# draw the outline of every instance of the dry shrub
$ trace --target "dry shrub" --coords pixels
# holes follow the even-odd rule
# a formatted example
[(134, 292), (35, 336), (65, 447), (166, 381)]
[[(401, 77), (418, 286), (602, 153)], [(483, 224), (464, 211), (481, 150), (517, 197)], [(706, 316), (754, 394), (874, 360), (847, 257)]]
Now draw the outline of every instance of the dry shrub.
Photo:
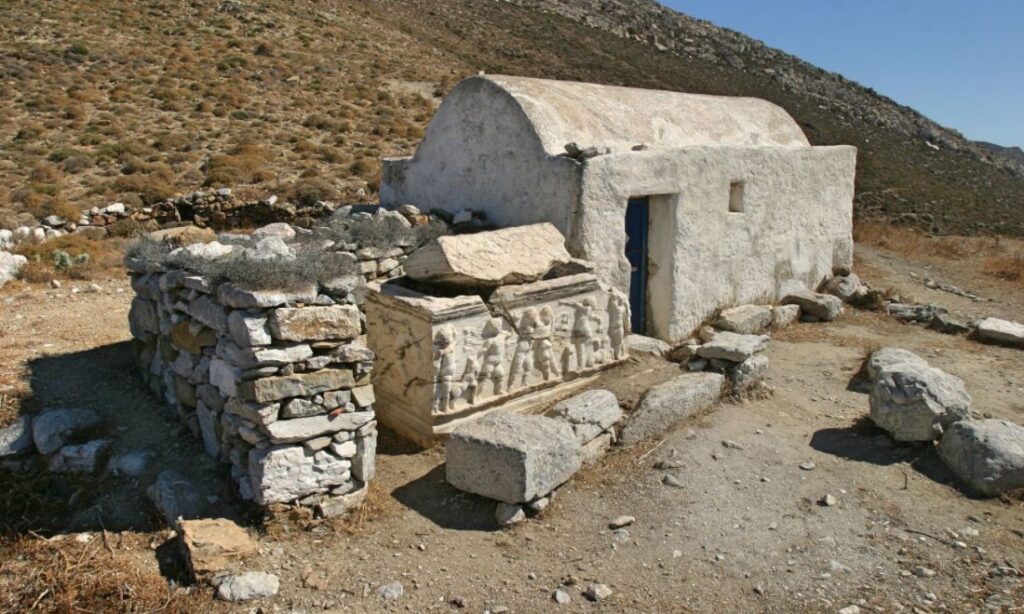
[(1024, 252), (1016, 252), (1016, 253), (990, 257), (983, 262), (982, 269), (986, 274), (1010, 281), (1024, 281)]
[(859, 221), (854, 225), (853, 234), (854, 242), (884, 248), (903, 255), (933, 255), (947, 257), (961, 257), (970, 254), (968, 243), (957, 237), (932, 237), (915, 228), (876, 221)]
[(288, 193), (289, 200), (291, 200), (302, 206), (313, 206), (318, 201), (325, 201), (336, 200), (338, 197), (338, 192), (334, 186), (328, 182), (322, 179), (310, 178), (299, 182), (292, 187)]
[(259, 183), (272, 177), (267, 167), (270, 157), (269, 150), (265, 147), (251, 143), (239, 145), (226, 154), (212, 155), (204, 166), (205, 180), (205, 185), (232, 185), (242, 183)]
[(145, 536), (130, 534), (103, 534), (84, 544), (69, 537), (56, 541), (32, 537), (6, 538), (0, 544), (0, 575), (13, 580), (0, 583), (0, 610), (12, 612), (181, 612), (200, 611), (208, 607), (207, 598), (202, 592), (183, 590), (171, 585), (158, 572), (153, 564), (149, 570), (139, 564), (138, 552), (146, 550)]
[[(94, 279), (107, 273), (120, 271), (123, 242), (114, 240), (91, 240), (81, 234), (69, 234), (49, 240), (37, 245), (21, 245), (17, 251), (29, 260), (22, 272), (22, 279), (31, 282), (47, 282), (53, 278)], [(55, 253), (66, 253), (75, 263), (68, 267), (59, 267), (55, 261)]]
[(137, 173), (120, 177), (114, 181), (113, 186), (118, 191), (137, 194), (144, 203), (151, 204), (173, 197), (176, 192), (166, 177), (160, 174), (147, 174)]

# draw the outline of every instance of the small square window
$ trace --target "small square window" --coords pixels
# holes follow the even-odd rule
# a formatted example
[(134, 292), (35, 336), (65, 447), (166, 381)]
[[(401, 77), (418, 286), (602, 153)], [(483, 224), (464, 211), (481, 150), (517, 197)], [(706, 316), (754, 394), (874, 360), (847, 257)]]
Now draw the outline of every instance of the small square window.
[(745, 208), (744, 199), (744, 182), (740, 181), (735, 181), (730, 183), (729, 206), (729, 211), (733, 213), (739, 213), (744, 212)]

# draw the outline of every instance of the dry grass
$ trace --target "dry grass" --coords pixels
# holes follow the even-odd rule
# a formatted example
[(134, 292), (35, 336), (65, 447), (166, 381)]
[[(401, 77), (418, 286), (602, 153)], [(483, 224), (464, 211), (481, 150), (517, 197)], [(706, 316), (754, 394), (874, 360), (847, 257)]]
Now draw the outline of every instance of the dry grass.
[(982, 265), (982, 271), (989, 275), (1010, 281), (1024, 281), (1024, 252), (1017, 252), (1012, 254), (1008, 254), (986, 258)]
[(966, 256), (981, 248), (976, 241), (966, 241), (959, 237), (938, 237), (930, 236), (915, 228), (877, 221), (859, 221), (854, 225), (853, 237), (855, 242), (882, 248), (903, 255), (919, 256), (923, 254), (928, 254), (950, 258)]
[(44, 283), (54, 279), (71, 279), (88, 280), (123, 275), (122, 259), (126, 240), (116, 239), (96, 241), (79, 234), (69, 234), (49, 240), (37, 245), (24, 244), (16, 251), (27, 258), (28, 262), (22, 273), (22, 279), (29, 282)]
[(147, 536), (134, 534), (104, 534), (82, 544), (68, 535), (57, 540), (28, 536), (7, 539), (0, 542), (0, 578), (17, 578), (17, 582), (0, 581), (0, 610), (7, 612), (177, 612), (209, 611), (209, 597), (199, 591), (181, 589), (169, 584), (158, 572), (147, 549)]

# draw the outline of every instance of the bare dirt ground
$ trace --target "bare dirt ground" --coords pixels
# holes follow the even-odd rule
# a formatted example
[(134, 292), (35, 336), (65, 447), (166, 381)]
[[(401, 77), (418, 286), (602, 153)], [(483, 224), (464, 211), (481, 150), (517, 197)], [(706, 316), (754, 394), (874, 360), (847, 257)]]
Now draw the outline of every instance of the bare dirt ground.
[[(868, 350), (886, 345), (905, 346), (966, 381), (978, 413), (1024, 422), (1024, 351), (984, 345), (897, 322), (880, 314), (851, 310), (832, 324), (801, 324), (775, 334), (769, 350), (771, 398), (728, 404), (645, 445), (614, 453), (578, 474), (540, 517), (503, 532), (492, 523), (493, 503), (448, 488), (443, 479), (443, 449), (418, 451), (384, 433), (378, 457), (378, 477), (363, 513), (347, 521), (317, 522), (295, 512), (263, 518), (234, 499), (221, 468), (163, 410), (134, 377), (126, 318), (131, 289), (124, 279), (100, 280), (100, 291), (71, 293), (72, 281), (59, 290), (12, 284), (0, 296), (0, 423), (20, 412), (70, 404), (95, 408), (109, 418), (104, 428), (119, 450), (149, 448), (158, 455), (148, 475), (137, 481), (101, 476), (69, 482), (45, 476), (3, 476), (0, 516), (5, 535), (0, 545), (0, 611), (247, 611), (256, 606), (268, 612), (495, 611), (719, 612), (723, 611), (832, 612), (857, 604), (863, 612), (1016, 611), (1024, 606), (1019, 574), (1024, 564), (1024, 512), (1018, 499), (980, 500), (963, 493), (930, 448), (897, 445), (867, 421), (867, 397), (850, 386)], [(170, 532), (162, 525), (143, 492), (157, 472), (172, 467), (188, 474), (260, 537), (261, 554), (249, 566), (281, 575), (281, 594), (253, 605), (232, 606), (215, 602), (204, 587), (184, 587)], [(865, 280), (967, 316), (998, 315), (1021, 320), (1024, 292), (1021, 285), (974, 275), (972, 263), (923, 255), (909, 258), (866, 246), (858, 252), (858, 271)], [(603, 383), (629, 405), (649, 386), (678, 372), (677, 366), (645, 357), (609, 374)], [(924, 276), (969, 290), (987, 300), (975, 301), (924, 287)], [(606, 583), (615, 593), (605, 602), (592, 604), (581, 595), (589, 582)], [(401, 581), (406, 594), (393, 602), (381, 602), (376, 587)], [(614, 533), (607, 523), (620, 514), (635, 516), (636, 524)], [(551, 598), (556, 587), (568, 591), (573, 601), (559, 607)], [(818, 504), (826, 493), (838, 499), (833, 507)], [(662, 483), (670, 472), (683, 487)], [(665, 459), (677, 468), (655, 469)]]

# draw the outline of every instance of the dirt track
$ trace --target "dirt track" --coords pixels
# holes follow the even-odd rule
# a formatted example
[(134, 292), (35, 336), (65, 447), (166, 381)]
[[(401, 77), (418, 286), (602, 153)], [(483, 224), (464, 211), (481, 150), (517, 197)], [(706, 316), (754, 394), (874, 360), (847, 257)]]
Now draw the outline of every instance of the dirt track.
[[(1019, 503), (964, 497), (930, 449), (896, 445), (866, 420), (867, 397), (848, 388), (867, 349), (887, 345), (905, 346), (966, 381), (978, 412), (1024, 422), (1024, 352), (987, 346), (898, 323), (877, 314), (851, 311), (829, 325), (800, 325), (775, 335), (769, 350), (771, 399), (721, 406), (715, 412), (638, 449), (614, 453), (564, 486), (543, 516), (509, 531), (494, 530), (491, 503), (457, 492), (443, 483), (442, 451), (418, 452), (384, 434), (368, 520), (340, 526), (284, 516), (264, 524), (233, 499), (220, 466), (210, 461), (132, 376), (126, 317), (130, 289), (124, 281), (108, 281), (99, 293), (70, 294), (69, 289), (13, 288), (0, 295), (0, 384), (29, 386), (25, 411), (65, 404), (92, 406), (107, 415), (119, 449), (152, 448), (160, 454), (148, 478), (135, 482), (102, 477), (75, 483), (45, 483), (51, 514), (28, 519), (32, 527), (121, 531), (153, 543), (155, 549), (113, 547), (96, 555), (146, 576), (174, 576), (173, 546), (158, 547), (166, 537), (142, 492), (152, 476), (162, 468), (175, 467), (198, 479), (233, 513), (261, 532), (262, 555), (250, 565), (282, 576), (281, 594), (262, 605), (284, 611), (450, 610), (457, 596), (471, 613), (503, 606), (513, 612), (570, 611), (833, 611), (858, 602), (863, 610), (971, 611), (985, 602), (1024, 604), (1017, 571), (1024, 566), (1024, 512)], [(911, 274), (920, 264), (884, 260), (873, 250), (861, 250), (859, 271), (870, 281), (932, 297)], [(977, 303), (941, 292), (933, 299), (958, 310), (1007, 315), (1020, 308), (1023, 292), (1008, 285), (984, 284), (974, 290), (999, 301)], [(642, 359), (613, 375), (605, 383), (627, 400), (653, 382), (674, 374), (679, 367)], [(19, 597), (22, 568), (15, 562), (0, 569), (0, 611)], [(593, 605), (580, 595), (589, 582), (607, 583), (615, 592), (608, 601)], [(406, 595), (386, 604), (375, 595), (379, 584), (402, 581)], [(606, 524), (621, 513), (636, 516), (636, 524), (614, 534)], [(573, 597), (570, 604), (556, 607), (550, 593), (561, 585)], [(667, 472), (653, 467), (667, 458), (680, 466)], [(200, 596), (201, 609), (230, 609)], [(662, 484), (665, 473), (675, 474), (683, 488)], [(826, 493), (839, 499), (833, 508), (817, 504)], [(17, 554), (9, 543), (0, 559)], [(809, 460), (816, 465), (811, 472), (798, 467)]]

